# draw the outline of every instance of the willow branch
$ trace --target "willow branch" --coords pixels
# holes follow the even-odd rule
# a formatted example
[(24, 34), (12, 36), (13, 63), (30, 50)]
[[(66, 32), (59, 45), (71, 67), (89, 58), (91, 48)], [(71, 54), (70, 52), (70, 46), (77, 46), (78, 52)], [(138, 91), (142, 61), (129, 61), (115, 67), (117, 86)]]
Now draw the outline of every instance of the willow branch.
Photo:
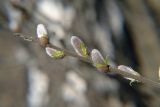
[[(100, 72), (106, 73), (111, 72), (122, 75), (124, 77), (132, 78), (139, 81), (139, 82), (149, 85), (153, 87), (158, 88), (160, 89), (160, 83), (154, 81), (140, 75), (141, 76), (139, 76), (129, 73), (126, 71), (121, 70), (116, 67), (114, 67), (110, 65), (106, 65), (106, 68), (108, 69), (102, 69), (104, 70)], [(50, 47), (64, 52), (66, 56), (70, 56), (75, 58), (79, 58), (77, 59), (84, 61), (93, 65), (93, 63), (90, 57), (84, 57), (80, 56), (73, 52), (66, 50), (68, 49), (63, 49), (58, 47), (54, 45), (49, 42), (48, 43), (48, 44), (43, 47)], [(23, 38), (25, 40), (27, 40), (34, 43), (37, 43), (38, 41), (37, 39), (29, 37), (27, 37), (19, 33), (17, 33), (13, 35)]]

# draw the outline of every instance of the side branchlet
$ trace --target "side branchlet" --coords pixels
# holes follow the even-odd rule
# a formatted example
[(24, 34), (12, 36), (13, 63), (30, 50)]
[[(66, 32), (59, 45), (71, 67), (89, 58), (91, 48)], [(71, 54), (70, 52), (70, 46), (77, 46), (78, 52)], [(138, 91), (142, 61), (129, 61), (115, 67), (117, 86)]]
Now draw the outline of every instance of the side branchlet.
[(72, 36), (71, 39), (71, 44), (78, 55), (82, 57), (88, 57), (89, 55), (88, 54), (88, 50), (86, 46), (82, 40), (78, 37), (76, 36)]
[[(132, 69), (132, 68), (124, 65), (120, 65), (119, 64), (118, 69), (124, 71), (122, 72), (126, 72), (136, 76), (140, 77), (140, 74)], [(133, 78), (125, 77), (126, 79), (130, 80), (130, 85), (134, 82), (139, 82), (139, 81)]]
[(48, 55), (53, 58), (58, 59), (60, 59), (64, 57), (65, 55), (64, 51), (57, 50), (53, 48), (48, 47), (44, 48), (46, 49), (47, 56)]
[(93, 49), (91, 52), (91, 57), (93, 65), (100, 71), (103, 72), (103, 71), (108, 69), (107, 64), (108, 66), (108, 59), (106, 58), (105, 60), (104, 58), (101, 54), (97, 49)]
[(37, 27), (37, 36), (41, 45), (45, 47), (46, 46), (49, 44), (49, 40), (48, 33), (46, 27), (42, 24), (38, 24)]

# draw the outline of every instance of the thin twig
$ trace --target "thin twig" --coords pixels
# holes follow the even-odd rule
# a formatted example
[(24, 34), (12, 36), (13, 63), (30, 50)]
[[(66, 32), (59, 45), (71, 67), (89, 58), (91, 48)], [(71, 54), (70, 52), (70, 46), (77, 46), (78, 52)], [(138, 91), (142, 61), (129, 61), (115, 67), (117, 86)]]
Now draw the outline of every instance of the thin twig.
[[(134, 74), (128, 73), (126, 70), (126, 72), (119, 69), (110, 65), (105, 66), (109, 68), (107, 69), (106, 69), (103, 71), (102, 72), (106, 73), (111, 72), (119, 74), (125, 77), (132, 78), (136, 80), (137, 80), (142, 83), (147, 84), (156, 88), (159, 88), (160, 90), (160, 83), (154, 81), (149, 79), (142, 76), (132, 75)], [(49, 47), (50, 47), (64, 52), (65, 54), (65, 55), (77, 58), (81, 60), (89, 63), (92, 64), (92, 62), (90, 58), (88, 57), (82, 57), (78, 55), (75, 53), (71, 52), (66, 49), (63, 49), (56, 46), (50, 43), (46, 46)], [(26, 37), (26, 36), (19, 33), (17, 33), (14, 35), (22, 38), (25, 40), (27, 39), (28, 41), (28, 37)], [(37, 40), (32, 37), (29, 37), (29, 41), (32, 42), (36, 42), (37, 44)]]
[(15, 36), (19, 37), (26, 41), (31, 42), (35, 41), (36, 39), (30, 36), (27, 36), (20, 33), (14, 33), (14, 37)]

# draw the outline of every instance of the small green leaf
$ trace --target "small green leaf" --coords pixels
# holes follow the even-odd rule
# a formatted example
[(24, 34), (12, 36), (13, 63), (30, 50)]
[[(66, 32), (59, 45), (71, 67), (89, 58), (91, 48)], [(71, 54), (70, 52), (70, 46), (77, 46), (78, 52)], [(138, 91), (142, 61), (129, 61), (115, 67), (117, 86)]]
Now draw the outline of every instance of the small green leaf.
[(109, 61), (107, 55), (105, 59), (104, 58), (104, 62), (107, 66)]
[(46, 51), (47, 55), (48, 55), (53, 58), (59, 59), (64, 57), (65, 55), (64, 51), (59, 50), (49, 47), (44, 48), (46, 49)]
[(84, 43), (81, 43), (80, 46), (82, 53), (83, 56), (86, 57), (88, 56), (87, 49)]
[(59, 58), (63, 58), (65, 55), (63, 51), (56, 50), (52, 53), (52, 57), (58, 59)]
[(96, 62), (95, 67), (98, 68), (106, 67), (106, 65), (104, 64), (97, 63)]
[(104, 60), (104, 63), (103, 64), (99, 63), (97, 63), (95, 64), (96, 68), (102, 68), (107, 66), (108, 64), (108, 60), (107, 56)]

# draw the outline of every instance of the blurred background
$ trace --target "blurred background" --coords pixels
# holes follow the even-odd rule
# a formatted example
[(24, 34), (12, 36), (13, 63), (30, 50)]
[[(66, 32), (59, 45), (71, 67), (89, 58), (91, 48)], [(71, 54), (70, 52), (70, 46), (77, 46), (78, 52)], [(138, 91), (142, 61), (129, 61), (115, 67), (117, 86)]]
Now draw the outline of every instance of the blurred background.
[(14, 33), (20, 33), (29, 37), (36, 37), (36, 26), (40, 23), (44, 24), (48, 28), (51, 43), (59, 47), (68, 49), (74, 51), (70, 44), (70, 37), (74, 35), (78, 36), (84, 40), (90, 50), (96, 48), (101, 51), (103, 55), (109, 57), (111, 65), (125, 65), (130, 67), (137, 71), (144, 76), (160, 83), (158, 73), (160, 65), (160, 17), (160, 0), (1, 0), (0, 7), (0, 107), (160, 107), (160, 90), (149, 86), (136, 83), (131, 87), (128, 81), (117, 75), (113, 74), (105, 75), (96, 71), (96, 69), (89, 64), (70, 57), (66, 57), (61, 60), (55, 60), (46, 55), (45, 51), (39, 44), (23, 40), (24, 39), (14, 36)]

